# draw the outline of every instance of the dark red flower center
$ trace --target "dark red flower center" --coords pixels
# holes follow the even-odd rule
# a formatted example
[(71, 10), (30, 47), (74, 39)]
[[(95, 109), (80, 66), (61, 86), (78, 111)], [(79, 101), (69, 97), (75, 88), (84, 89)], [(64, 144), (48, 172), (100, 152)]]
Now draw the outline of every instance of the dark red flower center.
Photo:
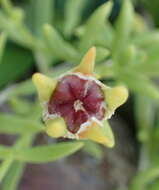
[(65, 121), (67, 125), (68, 130), (73, 133), (76, 133), (79, 129), (81, 125), (82, 124), (86, 122), (92, 117), (94, 117), (99, 120), (103, 120), (105, 112), (104, 99), (103, 93), (100, 86), (93, 80), (90, 80), (84, 79), (76, 75), (68, 75), (63, 77), (62, 77), (58, 83), (57, 86), (52, 94), (48, 104), (48, 113), (51, 114), (57, 114), (64, 118)]

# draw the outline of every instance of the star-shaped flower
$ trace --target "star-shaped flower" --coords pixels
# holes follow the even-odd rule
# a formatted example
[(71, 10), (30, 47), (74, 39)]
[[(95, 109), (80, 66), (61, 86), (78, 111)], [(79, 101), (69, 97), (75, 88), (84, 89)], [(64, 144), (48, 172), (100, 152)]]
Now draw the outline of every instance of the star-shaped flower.
[(44, 106), (44, 114), (43, 118), (45, 122), (46, 126), (46, 131), (49, 136), (56, 137), (63, 137), (75, 139), (90, 139), (110, 147), (114, 146), (114, 137), (110, 127), (107, 121), (118, 107), (126, 101), (128, 96), (128, 92), (126, 88), (122, 86), (118, 87), (111, 88), (105, 85), (95, 78), (94, 69), (94, 65), (95, 61), (96, 51), (95, 47), (92, 47), (86, 54), (79, 65), (75, 68), (56, 79), (53, 79), (39, 73), (35, 73), (33, 76), (33, 81), (38, 91), (39, 97)]

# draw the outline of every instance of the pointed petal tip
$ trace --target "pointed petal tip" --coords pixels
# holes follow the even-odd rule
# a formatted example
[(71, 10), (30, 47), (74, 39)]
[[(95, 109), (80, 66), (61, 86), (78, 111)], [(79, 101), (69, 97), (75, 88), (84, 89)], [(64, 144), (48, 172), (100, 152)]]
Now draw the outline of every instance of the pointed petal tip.
[(41, 74), (37, 72), (38, 73), (34, 73), (32, 76), (33, 83), (34, 81), (36, 84), (36, 82), (39, 78), (39, 77)]
[(32, 80), (38, 92), (39, 97), (41, 101), (48, 101), (49, 98), (56, 86), (57, 82), (57, 81), (46, 76), (40, 73), (35, 73), (34, 75), (33, 73)]
[(54, 118), (56, 119), (49, 120), (46, 124), (46, 133), (50, 136), (55, 138), (64, 137), (62, 136), (66, 135), (67, 131), (65, 121), (61, 118)]
[(105, 98), (106, 103), (107, 103), (109, 108), (114, 111), (116, 109), (120, 106), (125, 103), (128, 98), (128, 91), (126, 87), (122, 86), (118, 86), (118, 87), (111, 88), (107, 88), (104, 90)]
[(85, 62), (87, 61), (87, 65), (88, 63), (91, 64), (91, 62), (95, 62), (96, 54), (96, 47), (94, 46), (89, 49), (88, 50), (85, 55), (82, 61), (86, 61)]
[(123, 101), (124, 99), (123, 104), (128, 98), (128, 89), (124, 86), (118, 86), (120, 87), (116, 87), (118, 94), (123, 97)]
[(80, 64), (74, 69), (73, 68), (73, 72), (79, 72), (84, 74), (85, 75), (93, 75), (94, 77), (94, 72), (93, 74), (95, 62), (96, 53), (96, 49), (94, 46), (88, 50), (84, 56)]
[(111, 148), (115, 145), (114, 136), (112, 131), (110, 127), (107, 123), (103, 123), (103, 126), (99, 126), (99, 124), (95, 122), (94, 122), (89, 126), (88, 126), (87, 130), (80, 133), (79, 136), (82, 139), (89, 139), (98, 143), (103, 144), (103, 145), (108, 147)]
[(95, 57), (96, 55), (96, 47), (95, 46), (91, 47), (88, 51), (88, 53), (92, 54), (90, 55), (93, 56)]

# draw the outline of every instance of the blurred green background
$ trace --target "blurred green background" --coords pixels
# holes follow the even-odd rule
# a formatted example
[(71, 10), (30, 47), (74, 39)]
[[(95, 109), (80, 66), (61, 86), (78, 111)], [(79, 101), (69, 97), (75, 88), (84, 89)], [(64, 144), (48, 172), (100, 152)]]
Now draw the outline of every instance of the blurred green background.
[[(159, 0), (117, 0), (111, 1), (99, 0), (0, 0), (0, 161), (0, 190), (44, 190), (65, 190), (69, 189), (86, 190), (158, 190), (159, 186), (159, 92), (159, 19)], [(31, 81), (31, 77), (34, 72), (41, 72), (50, 76), (57, 76), (78, 64), (85, 52), (93, 45), (97, 48), (96, 71), (101, 81), (111, 86), (122, 84), (126, 85), (130, 94), (129, 99), (125, 105), (118, 109), (115, 115), (110, 121), (116, 140), (116, 146), (111, 150), (91, 142), (77, 142), (60, 139), (56, 140), (48, 137), (43, 132), (43, 126), (41, 118), (42, 110), (38, 102), (34, 86)], [(79, 149), (78, 153), (72, 154)]]

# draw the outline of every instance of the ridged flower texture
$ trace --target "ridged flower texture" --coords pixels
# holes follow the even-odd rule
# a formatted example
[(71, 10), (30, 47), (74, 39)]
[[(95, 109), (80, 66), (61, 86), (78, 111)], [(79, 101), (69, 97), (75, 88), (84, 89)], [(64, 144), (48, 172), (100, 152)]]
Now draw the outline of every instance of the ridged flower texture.
[(111, 117), (115, 110), (127, 100), (128, 94), (127, 89), (123, 86), (114, 87), (112, 88), (107, 86), (96, 79), (94, 72), (94, 67), (95, 61), (96, 51), (95, 47), (91, 47), (86, 54), (79, 65), (66, 73), (58, 77), (53, 79), (46, 76), (40, 73), (35, 73), (32, 78), (35, 85), (37, 89), (40, 101), (42, 103), (44, 111), (43, 115), (43, 119), (46, 125), (46, 131), (48, 135), (55, 138), (62, 137), (74, 139), (89, 139), (110, 147), (114, 147), (114, 137), (110, 126), (109, 125), (107, 120)]

